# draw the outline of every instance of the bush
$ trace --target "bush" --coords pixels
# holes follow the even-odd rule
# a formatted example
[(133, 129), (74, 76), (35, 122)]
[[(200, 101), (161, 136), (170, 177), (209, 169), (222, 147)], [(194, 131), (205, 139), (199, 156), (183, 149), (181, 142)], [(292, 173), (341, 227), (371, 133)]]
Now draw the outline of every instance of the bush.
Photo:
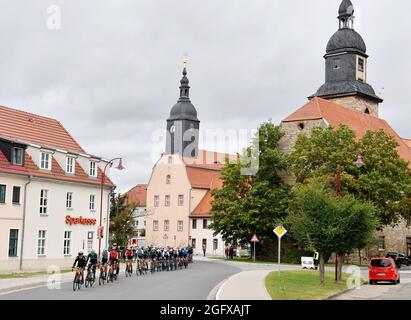
[(301, 262), (301, 257), (305, 256), (306, 257), (312, 257), (314, 252), (310, 251), (297, 249), (293, 249), (286, 252), (281, 259), (284, 263), (296, 264), (300, 264)]

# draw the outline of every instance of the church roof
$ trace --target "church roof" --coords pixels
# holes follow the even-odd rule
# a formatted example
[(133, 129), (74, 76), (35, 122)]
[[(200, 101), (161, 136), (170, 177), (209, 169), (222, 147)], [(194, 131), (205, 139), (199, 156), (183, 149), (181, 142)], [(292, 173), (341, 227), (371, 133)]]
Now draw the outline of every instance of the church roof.
[(190, 215), (192, 217), (211, 217), (211, 211), (212, 207), (211, 204), (212, 200), (212, 196), (211, 191), (207, 191), (207, 192), (196, 208), (194, 209)]
[(328, 42), (326, 50), (327, 54), (334, 53), (350, 51), (358, 51), (359, 53), (366, 54), (366, 45), (363, 39), (360, 34), (353, 29), (346, 28), (342, 28), (335, 32)]
[(137, 184), (136, 186), (129, 190), (126, 194), (126, 203), (129, 204), (133, 204), (141, 207), (145, 207), (146, 206), (147, 194), (147, 184)]
[(406, 143), (409, 148), (411, 149), (411, 139), (407, 139), (403, 138), (402, 140)]
[(344, 107), (332, 101), (316, 97), (314, 98), (302, 107), (283, 120), (282, 122), (294, 122), (312, 120), (325, 120), (330, 125), (334, 127), (338, 127), (343, 124), (346, 125), (356, 132), (358, 138), (363, 137), (368, 130), (377, 131), (381, 129), (388, 135), (394, 138), (399, 145), (397, 150), (402, 159), (409, 162), (409, 166), (411, 167), (411, 150), (408, 143), (405, 142), (390, 126), (386, 121), (377, 117)]

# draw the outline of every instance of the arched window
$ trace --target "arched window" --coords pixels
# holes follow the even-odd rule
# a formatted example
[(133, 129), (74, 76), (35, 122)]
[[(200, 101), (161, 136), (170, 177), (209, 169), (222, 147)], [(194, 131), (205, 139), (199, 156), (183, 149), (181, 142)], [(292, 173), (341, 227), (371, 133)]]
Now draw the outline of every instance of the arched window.
[(370, 111), (367, 107), (364, 112), (367, 114), (370, 114)]
[(166, 178), (166, 184), (171, 184), (171, 175), (167, 175)]

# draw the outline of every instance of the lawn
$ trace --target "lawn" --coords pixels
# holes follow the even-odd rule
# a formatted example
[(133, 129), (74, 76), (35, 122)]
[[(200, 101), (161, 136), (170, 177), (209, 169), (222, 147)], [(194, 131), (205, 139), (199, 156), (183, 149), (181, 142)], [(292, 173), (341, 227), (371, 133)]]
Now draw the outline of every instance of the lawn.
[(281, 278), (277, 271), (270, 273), (265, 280), (265, 284), (268, 292), (273, 300), (321, 300), (343, 291), (347, 290), (346, 280), (348, 275), (343, 273), (343, 280), (336, 284), (334, 278), (335, 277), (334, 272), (330, 271), (326, 272), (326, 280), (324, 286), (320, 285), (319, 275), (319, 271), (281, 271)]
[[(23, 272), (4, 274), (0, 274), (0, 280), (3, 279), (21, 278), (25, 278), (39, 276), (46, 275), (50, 275), (50, 273), (48, 273), (45, 271), (42, 271), (38, 272)], [(71, 269), (63, 269), (65, 270), (61, 270), (60, 273), (64, 273), (71, 272)]]

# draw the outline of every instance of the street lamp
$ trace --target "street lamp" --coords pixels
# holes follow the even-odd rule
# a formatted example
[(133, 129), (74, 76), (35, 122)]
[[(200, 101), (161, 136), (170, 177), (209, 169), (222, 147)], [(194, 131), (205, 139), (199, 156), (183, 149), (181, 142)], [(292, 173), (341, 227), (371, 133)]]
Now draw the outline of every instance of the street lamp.
[(111, 168), (114, 162), (115, 161), (119, 160), (119, 164), (115, 168), (120, 171), (125, 169), (125, 168), (122, 163), (122, 158), (114, 158), (108, 162), (107, 163), (104, 168), (101, 178), (100, 207), (100, 211), (99, 232), (99, 239), (98, 258), (100, 262), (101, 254), (101, 240), (102, 238), (100, 232), (102, 228), (102, 216), (103, 196), (103, 192), (106, 173), (106, 171), (109, 165)]
[[(339, 170), (337, 168), (336, 175), (336, 195), (338, 198), (340, 194), (341, 182), (341, 174)], [(359, 154), (357, 155), (357, 159), (354, 164), (359, 168), (363, 167), (365, 164), (363, 161), (362, 156), (363, 155)], [(336, 252), (335, 272), (335, 279), (337, 282), (338, 278), (338, 256)]]

